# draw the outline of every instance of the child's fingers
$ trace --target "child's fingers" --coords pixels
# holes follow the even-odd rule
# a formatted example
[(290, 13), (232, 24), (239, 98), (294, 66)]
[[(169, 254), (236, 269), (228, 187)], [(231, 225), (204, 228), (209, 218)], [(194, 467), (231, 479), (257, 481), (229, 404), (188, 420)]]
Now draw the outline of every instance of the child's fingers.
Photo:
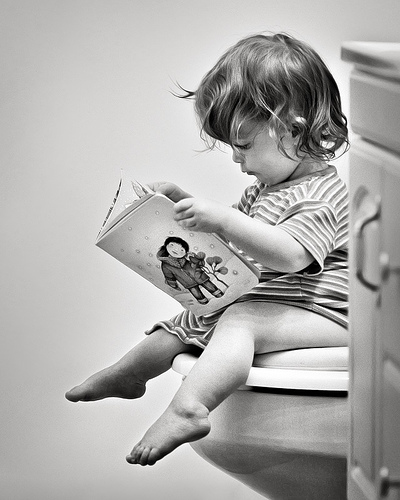
[(190, 194), (184, 191), (178, 186), (175, 184), (170, 182), (166, 182), (162, 181), (163, 182), (156, 182), (147, 184), (152, 190), (164, 195), (169, 198), (174, 202), (178, 202), (183, 199), (190, 197)]
[(174, 217), (174, 218), (178, 223), (181, 227), (192, 227), (196, 225), (196, 221), (195, 217), (190, 215), (185, 212), (181, 214)]
[(176, 214), (178, 214), (188, 210), (189, 208), (190, 210), (193, 206), (193, 198), (186, 198), (178, 202), (174, 205), (174, 210)]
[(190, 228), (195, 226), (196, 224), (196, 218), (194, 213), (189, 209), (185, 210), (182, 210), (175, 214), (174, 216), (174, 220), (177, 221), (180, 226), (186, 228)]
[(147, 185), (151, 190), (155, 191), (159, 191), (163, 185), (167, 184), (167, 182), (165, 181), (157, 181), (155, 182), (151, 182), (147, 183)]
[(193, 218), (195, 214), (193, 209), (192, 204), (189, 199), (186, 199), (174, 205), (174, 219), (179, 222), (180, 221), (186, 221)]
[(179, 201), (181, 198), (181, 194), (182, 190), (176, 185), (172, 183), (166, 182), (164, 183), (160, 183), (156, 189), (157, 192), (166, 196), (172, 200), (173, 201)]

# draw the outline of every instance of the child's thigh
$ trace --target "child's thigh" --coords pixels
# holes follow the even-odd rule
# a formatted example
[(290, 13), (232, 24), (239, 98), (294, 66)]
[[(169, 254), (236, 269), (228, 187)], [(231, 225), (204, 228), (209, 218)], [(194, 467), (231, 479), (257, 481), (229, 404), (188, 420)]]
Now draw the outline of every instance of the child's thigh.
[(278, 303), (260, 302), (245, 302), (234, 304), (227, 309), (219, 321), (216, 331), (217, 336), (219, 330), (229, 335), (229, 331), (240, 330), (245, 334), (251, 335), (254, 339), (255, 353), (262, 353), (290, 349), (313, 347), (325, 347), (344, 346), (348, 345), (348, 332), (345, 328), (333, 321), (321, 315), (302, 308)]

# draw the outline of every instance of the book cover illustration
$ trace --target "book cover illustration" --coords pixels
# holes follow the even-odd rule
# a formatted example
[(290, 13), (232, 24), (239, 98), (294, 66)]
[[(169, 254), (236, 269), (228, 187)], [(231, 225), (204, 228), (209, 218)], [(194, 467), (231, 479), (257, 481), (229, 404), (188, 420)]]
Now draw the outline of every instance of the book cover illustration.
[(239, 254), (228, 244), (215, 234), (196, 232), (181, 227), (173, 218), (173, 202), (163, 195), (154, 192), (135, 181), (128, 181), (122, 177), (118, 190), (111, 208), (96, 241), (96, 245), (175, 299), (185, 308), (197, 315), (204, 315), (219, 309), (231, 303), (258, 283), (259, 271)]

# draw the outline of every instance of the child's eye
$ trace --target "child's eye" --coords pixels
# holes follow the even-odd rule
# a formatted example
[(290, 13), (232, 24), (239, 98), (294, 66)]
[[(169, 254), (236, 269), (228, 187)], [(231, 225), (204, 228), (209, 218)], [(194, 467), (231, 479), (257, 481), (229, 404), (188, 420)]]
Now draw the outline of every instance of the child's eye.
[(250, 149), (251, 145), (250, 143), (246, 143), (248, 144), (236, 145), (235, 146), (236, 148), (240, 150), (246, 150)]

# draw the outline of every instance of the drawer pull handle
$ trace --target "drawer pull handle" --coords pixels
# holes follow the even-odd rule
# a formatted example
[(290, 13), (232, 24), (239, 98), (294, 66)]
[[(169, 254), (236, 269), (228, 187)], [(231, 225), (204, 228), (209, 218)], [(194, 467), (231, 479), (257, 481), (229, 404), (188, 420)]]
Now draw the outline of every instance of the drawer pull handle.
[(356, 275), (359, 281), (367, 288), (373, 291), (379, 291), (379, 285), (372, 283), (365, 278), (364, 273), (365, 248), (364, 241), (364, 232), (367, 226), (373, 222), (379, 220), (381, 213), (381, 206), (379, 196), (376, 201), (376, 207), (374, 212), (364, 218), (357, 221), (354, 226), (355, 241), (356, 245), (355, 251), (356, 263)]

